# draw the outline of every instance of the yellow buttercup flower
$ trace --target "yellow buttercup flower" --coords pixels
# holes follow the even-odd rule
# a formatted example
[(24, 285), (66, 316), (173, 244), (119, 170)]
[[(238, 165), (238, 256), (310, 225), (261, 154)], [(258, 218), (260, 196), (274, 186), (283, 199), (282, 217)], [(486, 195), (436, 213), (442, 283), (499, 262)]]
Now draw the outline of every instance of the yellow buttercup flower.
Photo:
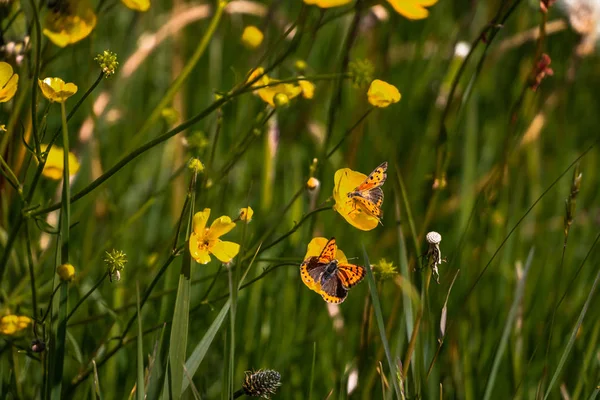
[(304, 0), (304, 3), (307, 4), (312, 5), (316, 5), (321, 8), (328, 8), (341, 6), (349, 3), (353, 0)]
[(67, 263), (61, 265), (57, 267), (57, 273), (62, 281), (71, 281), (74, 277), (75, 273), (75, 269), (73, 265)]
[(264, 35), (261, 30), (254, 26), (246, 26), (242, 34), (242, 39), (241, 37), (242, 42), (247, 48), (254, 49), (259, 47), (264, 39)]
[(298, 83), (300, 87), (302, 90), (302, 96), (307, 99), (312, 99), (314, 96), (314, 92), (315, 88), (314, 84), (309, 81), (305, 80), (300, 80)]
[(124, 5), (132, 10), (144, 12), (148, 10), (150, 7), (150, 1), (148, 0), (121, 0)]
[(0, 334), (7, 335), (14, 335), (27, 328), (32, 321), (31, 318), (24, 316), (11, 315), (7, 315), (0, 318)]
[[(309, 242), (306, 253), (304, 257), (304, 261), (313, 256), (320, 256), (327, 243), (329, 242), (329, 239), (322, 237), (315, 237)], [(347, 258), (342, 250), (338, 248), (335, 258), (337, 259), (339, 264), (348, 264)], [(315, 281), (310, 285), (306, 284), (310, 289), (320, 294), (321, 292), (321, 286), (319, 282)]]
[(71, 83), (65, 83), (62, 79), (58, 78), (52, 78), (48, 77), (43, 80), (38, 80), (38, 84), (41, 90), (43, 95), (49, 100), (53, 102), (63, 103), (65, 101), (70, 97), (77, 92), (78, 88), (75, 84)]
[(347, 168), (337, 170), (334, 176), (334, 187), (333, 196), (335, 201), (334, 210), (344, 217), (345, 220), (353, 226), (364, 231), (368, 231), (377, 227), (379, 220), (372, 216), (362, 210), (360, 205), (348, 197), (348, 193), (350, 193), (364, 181), (367, 177), (365, 174)]
[(240, 209), (239, 219), (242, 221), (244, 221), (247, 223), (251, 221), (253, 216), (254, 211), (253, 210), (249, 205), (248, 207)]
[(408, 19), (415, 20), (427, 18), (429, 14), (428, 10), (425, 8), (434, 5), (438, 0), (387, 0), (388, 2), (394, 9), (397, 12)]
[(0, 62), (0, 103), (7, 102), (13, 98), (16, 92), (18, 84), (19, 76), (13, 72), (13, 69), (11, 65), (5, 62)]
[(206, 227), (211, 210), (206, 208), (201, 212), (196, 213), (193, 218), (193, 229), (189, 241), (189, 248), (191, 256), (200, 264), (206, 264), (211, 261), (210, 253), (212, 254), (223, 263), (228, 263), (238, 254), (240, 247), (237, 243), (232, 242), (222, 241), (218, 238), (232, 230), (236, 226), (229, 216), (223, 216), (215, 219), (209, 228)]
[[(63, 175), (64, 159), (64, 150), (61, 148), (53, 145), (47, 156), (46, 163), (42, 172), (45, 177), (55, 180), (61, 180)], [(78, 172), (80, 165), (75, 155), (70, 152), (68, 158), (70, 176), (74, 176)], [(46, 150), (48, 145), (42, 144), (41, 149), (44, 153)]]
[[(277, 94), (284, 94), (289, 101), (302, 93), (302, 87), (289, 83), (282, 83), (276, 85), (264, 87), (256, 90), (255, 93), (265, 102), (274, 107), (276, 106), (274, 99)], [(255, 87), (276, 83), (279, 81), (270, 78), (265, 74), (256, 82), (251, 86)], [(258, 68), (253, 70), (248, 79), (248, 83), (264, 72), (264, 68)]]
[(383, 108), (387, 107), (391, 104), (396, 103), (401, 99), (401, 95), (396, 87), (383, 81), (377, 79), (372, 82), (370, 86), (367, 94), (369, 103), (377, 107)]
[(96, 26), (97, 18), (92, 7), (87, 0), (66, 0), (60, 2), (60, 5), (47, 13), (44, 22), (43, 34), (49, 38), (53, 43), (60, 47), (64, 47), (77, 42), (88, 36)]

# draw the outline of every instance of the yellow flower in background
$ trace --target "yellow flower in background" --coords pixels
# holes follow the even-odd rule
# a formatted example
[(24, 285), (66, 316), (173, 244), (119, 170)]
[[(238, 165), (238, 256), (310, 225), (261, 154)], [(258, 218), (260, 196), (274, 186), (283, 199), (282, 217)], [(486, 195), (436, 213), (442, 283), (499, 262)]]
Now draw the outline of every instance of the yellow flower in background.
[[(304, 261), (313, 256), (320, 256), (327, 243), (329, 242), (329, 239), (322, 237), (315, 237), (309, 242), (306, 253), (304, 257)], [(348, 260), (343, 251), (338, 248), (335, 257), (339, 264), (348, 264)], [(309, 286), (308, 282), (304, 282), (310, 289), (320, 294), (321, 292), (321, 286), (319, 282), (313, 280)]]
[(314, 84), (307, 80), (301, 80), (297, 82), (302, 90), (302, 96), (307, 99), (312, 99), (314, 96), (314, 92), (315, 88)]
[(75, 273), (75, 269), (73, 265), (67, 263), (61, 265), (57, 267), (57, 273), (59, 276), (61, 281), (71, 281), (74, 277)]
[(377, 107), (383, 108), (387, 107), (391, 104), (396, 103), (401, 99), (401, 95), (396, 87), (383, 81), (376, 79), (371, 84), (368, 90), (367, 94), (369, 103)]
[(0, 334), (7, 335), (13, 335), (27, 328), (32, 321), (31, 318), (25, 316), (9, 315), (5, 315), (0, 320)]
[(347, 4), (348, 4), (353, 0), (304, 0), (304, 3), (307, 4), (312, 5), (316, 5), (321, 8), (328, 8), (340, 6)]
[(87, 0), (64, 0), (57, 6), (46, 14), (43, 26), (43, 34), (49, 38), (56, 46), (63, 47), (77, 42), (88, 36), (96, 26), (97, 18), (92, 7)]
[(247, 48), (252, 49), (258, 48), (261, 44), (264, 38), (262, 31), (255, 26), (247, 26), (244, 30), (242, 36), (241, 41)]
[(429, 14), (428, 10), (425, 8), (434, 5), (438, 0), (387, 0), (388, 2), (394, 9), (397, 12), (408, 19), (415, 20), (427, 18)]
[(191, 256), (200, 264), (206, 264), (211, 261), (210, 253), (212, 254), (223, 263), (228, 263), (239, 253), (240, 246), (233, 242), (221, 241), (219, 238), (233, 229), (237, 225), (227, 216), (223, 216), (215, 219), (209, 228), (206, 227), (211, 210), (206, 208), (201, 212), (196, 213), (193, 218), (193, 229), (189, 241), (189, 248)]
[[(47, 156), (46, 163), (42, 172), (45, 177), (55, 180), (61, 180), (63, 175), (64, 159), (64, 150), (61, 148), (53, 145)], [(68, 157), (69, 167), (69, 173), (71, 177), (77, 173), (80, 167), (79, 163), (76, 156), (70, 152)], [(48, 145), (42, 144), (41, 149), (44, 153), (46, 150)]]
[(358, 205), (348, 197), (348, 193), (353, 192), (355, 188), (359, 186), (367, 177), (365, 174), (347, 168), (337, 170), (334, 176), (334, 187), (333, 196), (335, 201), (334, 210), (344, 217), (345, 220), (353, 226), (361, 230), (366, 231), (374, 229), (379, 223), (378, 219), (360, 210), (360, 205)]
[(144, 12), (148, 10), (150, 7), (150, 0), (121, 0), (124, 5), (132, 10)]
[[(296, 97), (302, 93), (302, 87), (289, 83), (282, 83), (276, 85), (264, 87), (256, 90), (255, 93), (265, 102), (274, 107), (276, 106), (274, 99), (277, 94), (284, 94), (290, 100)], [(265, 74), (256, 82), (251, 86), (255, 87), (276, 83), (279, 81), (270, 78)], [(264, 73), (264, 68), (258, 68), (253, 70), (248, 79), (247, 82), (254, 80), (258, 76)]]
[(248, 207), (240, 209), (239, 219), (242, 221), (244, 221), (247, 223), (251, 221), (253, 216), (254, 211), (253, 210), (249, 205)]
[(78, 88), (75, 84), (71, 83), (65, 83), (62, 79), (58, 78), (52, 78), (48, 77), (43, 80), (38, 80), (38, 84), (41, 90), (44, 97), (53, 102), (57, 102), (62, 103), (67, 99), (77, 92)]
[(14, 96), (16, 92), (18, 84), (19, 76), (13, 72), (13, 69), (11, 65), (5, 62), (0, 62), (0, 103), (7, 102), (11, 100)]

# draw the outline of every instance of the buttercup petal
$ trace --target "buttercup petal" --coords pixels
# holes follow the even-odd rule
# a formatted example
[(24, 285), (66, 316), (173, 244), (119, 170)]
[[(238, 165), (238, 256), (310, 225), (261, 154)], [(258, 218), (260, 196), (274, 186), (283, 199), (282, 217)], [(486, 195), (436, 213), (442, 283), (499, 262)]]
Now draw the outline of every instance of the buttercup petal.
[(421, 4), (420, 5), (421, 1), (415, 0), (387, 0), (388, 2), (394, 9), (397, 12), (408, 19), (415, 20), (423, 19), (427, 18), (429, 14), (428, 10), (422, 7), (427, 4)]
[(6, 102), (12, 99), (17, 91), (19, 76), (13, 72), (13, 69), (11, 65), (5, 62), (0, 62), (0, 102)]
[(232, 242), (218, 240), (210, 246), (210, 252), (219, 260), (224, 263), (228, 263), (239, 253), (240, 245), (236, 243)]
[[(319, 256), (327, 243), (329, 239), (322, 237), (314, 237), (309, 243), (307, 247), (307, 251), (304, 257), (305, 260), (310, 257), (315, 256)], [(340, 263), (348, 263), (347, 257), (345, 255), (343, 251), (338, 248), (336, 258)], [(320, 290), (320, 286), (317, 290), (316, 291)]]
[(194, 233), (200, 237), (203, 237), (205, 234), (205, 230), (207, 222), (210, 216), (211, 210), (210, 208), (205, 208), (203, 211), (195, 213), (193, 220), (193, 229)]
[(148, 10), (150, 7), (150, 0), (121, 0), (124, 5), (132, 10), (144, 12)]
[[(45, 177), (55, 180), (60, 180), (62, 179), (64, 164), (64, 149), (63, 149), (54, 145), (50, 150), (47, 156), (46, 163), (42, 172)], [(69, 175), (73, 176), (78, 172), (80, 165), (75, 155), (70, 152), (68, 157), (69, 169)], [(42, 144), (41, 149), (42, 151), (46, 151), (48, 145)]]
[(207, 240), (214, 240), (224, 235), (233, 229), (237, 225), (232, 222), (231, 218), (227, 216), (221, 216), (213, 221), (209, 230), (207, 234)]
[(351, 192), (366, 179), (366, 175), (348, 168), (344, 168), (337, 171), (334, 176), (334, 187), (333, 196), (335, 201), (334, 210), (344, 217), (345, 220), (353, 226), (361, 230), (366, 231), (374, 229), (379, 223), (378, 219), (367, 214), (362, 208), (360, 204), (354, 203), (346, 195)]
[(325, 8), (336, 7), (344, 5), (349, 3), (353, 0), (304, 0), (304, 3), (307, 4), (312, 5), (316, 5), (321, 8)]

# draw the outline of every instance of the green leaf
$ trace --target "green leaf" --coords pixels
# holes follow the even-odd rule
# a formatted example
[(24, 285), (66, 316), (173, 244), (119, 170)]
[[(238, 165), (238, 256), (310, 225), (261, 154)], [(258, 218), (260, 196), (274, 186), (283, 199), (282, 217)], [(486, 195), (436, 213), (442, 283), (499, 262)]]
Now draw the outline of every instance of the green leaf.
[(149, 366), (150, 372), (148, 380), (147, 397), (149, 399), (158, 399), (161, 388), (161, 383), (163, 380), (165, 370), (167, 354), (166, 353), (168, 347), (164, 346), (165, 340), (166, 324), (164, 324), (159, 337), (156, 341), (154, 347), (154, 352)]
[[(207, 352), (216, 334), (225, 320), (231, 304), (231, 300), (228, 300), (223, 307), (201, 340), (194, 349), (190, 357), (185, 364), (185, 367), (190, 377), (193, 377)], [(181, 393), (185, 392), (189, 385), (189, 380), (185, 377), (182, 382)]]

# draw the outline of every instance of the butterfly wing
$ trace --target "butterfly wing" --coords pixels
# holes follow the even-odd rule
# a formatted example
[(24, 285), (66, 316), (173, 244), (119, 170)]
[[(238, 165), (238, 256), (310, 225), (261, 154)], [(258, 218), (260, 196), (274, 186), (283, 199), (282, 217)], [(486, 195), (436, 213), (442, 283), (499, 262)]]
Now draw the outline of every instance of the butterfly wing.
[(319, 257), (313, 256), (304, 261), (301, 266), (300, 270), (301, 274), (301, 278), (304, 284), (310, 289), (316, 291), (320, 291), (321, 287), (320, 282), (321, 276), (325, 270), (327, 264), (323, 264), (319, 262)]
[(354, 192), (360, 192), (372, 190), (379, 187), (383, 185), (387, 177), (387, 162), (383, 162), (356, 188)]
[(358, 203), (359, 203), (360, 207), (370, 215), (376, 218), (381, 219), (383, 216), (383, 212), (379, 205), (370, 200), (358, 196), (352, 199)]
[(318, 258), (318, 263), (328, 264), (335, 260), (335, 259), (337, 252), (337, 247), (336, 243), (335, 238), (331, 238), (326, 244)]
[(366, 275), (366, 271), (364, 267), (359, 265), (349, 264), (338, 264), (337, 276), (341, 284), (345, 289), (349, 289), (362, 281)]
[(325, 301), (331, 303), (337, 304), (341, 303), (346, 299), (348, 290), (342, 285), (342, 283), (337, 274), (332, 276), (328, 279), (321, 285), (321, 289), (320, 293)]

